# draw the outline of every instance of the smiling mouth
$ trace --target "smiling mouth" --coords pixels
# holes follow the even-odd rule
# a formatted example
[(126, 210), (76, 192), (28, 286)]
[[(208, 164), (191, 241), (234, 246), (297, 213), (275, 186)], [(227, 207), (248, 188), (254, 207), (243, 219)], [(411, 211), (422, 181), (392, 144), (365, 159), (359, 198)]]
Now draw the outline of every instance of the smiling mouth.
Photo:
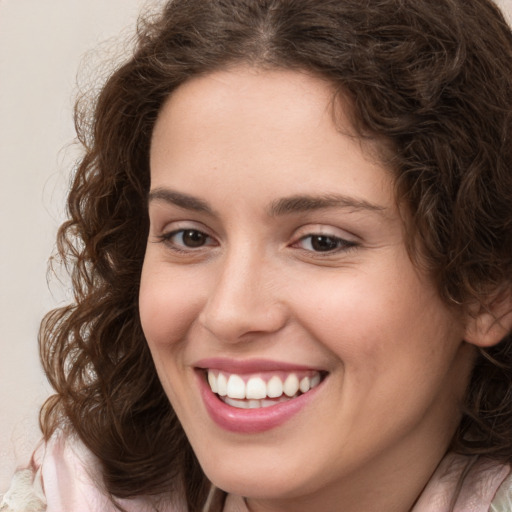
[(230, 406), (241, 409), (254, 409), (270, 407), (291, 400), (309, 392), (321, 383), (327, 373), (312, 370), (293, 372), (269, 372), (246, 375), (226, 372), (208, 368), (205, 372), (207, 381), (211, 390), (221, 401)]

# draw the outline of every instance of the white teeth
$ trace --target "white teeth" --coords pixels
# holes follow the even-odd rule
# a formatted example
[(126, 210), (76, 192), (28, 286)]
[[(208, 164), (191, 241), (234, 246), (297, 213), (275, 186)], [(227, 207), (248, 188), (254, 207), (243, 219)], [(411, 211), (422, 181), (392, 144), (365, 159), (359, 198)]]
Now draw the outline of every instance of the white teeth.
[(292, 373), (286, 378), (283, 388), (284, 392), (288, 397), (292, 397), (298, 392), (299, 388), (299, 381), (296, 375)]
[(267, 389), (266, 393), (269, 398), (276, 398), (282, 395), (283, 393), (283, 384), (280, 378), (276, 376), (274, 376), (268, 381), (267, 385)]
[(291, 400), (289, 399), (291, 398), (284, 396), (276, 400), (264, 400), (266, 399), (258, 400), (247, 400), (233, 399), (227, 396), (222, 398), (225, 403), (233, 407), (238, 408), (244, 409), (259, 408), (264, 408), (276, 405), (276, 403), (280, 403)]
[(255, 408), (259, 408), (260, 406), (260, 400), (248, 400), (249, 407), (247, 407), (251, 409)]
[(321, 379), (319, 374), (317, 373), (312, 376), (310, 383), (310, 389), (312, 389), (319, 385)]
[(217, 379), (213, 372), (209, 371), (208, 374), (208, 381), (212, 392), (217, 393), (218, 391), (217, 383)]
[(228, 397), (223, 398), (224, 403), (225, 403), (233, 407), (244, 409), (248, 409), (249, 407), (249, 402), (244, 400), (240, 400), (232, 399)]
[(217, 393), (221, 396), (226, 396), (227, 394), (227, 380), (224, 374), (220, 373), (219, 374), (217, 378)]
[(249, 379), (246, 385), (246, 398), (251, 399), (262, 399), (267, 397), (267, 387), (263, 379), (258, 377), (254, 377)]
[(246, 398), (245, 393), (245, 384), (242, 378), (236, 374), (232, 374), (229, 378), (227, 384), (227, 395), (231, 398), (242, 399)]
[(307, 376), (300, 380), (299, 388), (302, 393), (306, 393), (310, 388), (310, 380)]
[[(311, 389), (319, 385), (321, 378), (319, 371), (305, 376), (299, 381), (297, 374), (293, 373), (288, 374), (284, 383), (278, 375), (274, 375), (266, 382), (261, 376), (253, 376), (247, 379), (247, 383), (240, 375), (234, 374), (229, 374), (229, 378), (222, 372), (217, 373), (213, 370), (208, 370), (207, 375), (208, 382), (212, 391), (220, 396), (236, 400), (236, 407), (245, 408), (268, 407), (266, 406), (275, 405), (276, 400), (264, 400), (268, 398), (275, 399), (280, 397), (285, 400), (296, 396), (299, 392), (306, 393)], [(243, 405), (237, 403), (243, 400)]]

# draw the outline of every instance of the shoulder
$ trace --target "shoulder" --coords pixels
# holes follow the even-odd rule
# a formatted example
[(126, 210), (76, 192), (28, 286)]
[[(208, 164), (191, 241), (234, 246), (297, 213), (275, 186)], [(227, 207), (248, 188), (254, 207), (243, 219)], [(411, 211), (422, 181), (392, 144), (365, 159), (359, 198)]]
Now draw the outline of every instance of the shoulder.
[[(88, 449), (72, 434), (58, 430), (46, 443), (42, 443), (35, 451), (29, 466), (16, 472), (12, 480), (11, 486), (0, 504), (0, 512), (116, 512), (120, 510), (116, 505), (103, 484), (100, 463)], [(155, 499), (139, 497), (131, 499), (118, 499), (116, 503), (128, 512), (149, 512), (155, 510)], [(159, 500), (158, 510), (164, 512), (180, 512), (186, 510), (180, 500)]]
[(511, 489), (512, 483), (511, 466), (481, 457), (469, 457), (452, 453), (448, 453), (440, 463), (418, 500), (413, 510), (415, 512), (512, 512)]
[(490, 512), (512, 512), (512, 471), (499, 488), (493, 500), (490, 508)]
[(414, 512), (512, 512), (512, 475), (510, 466), (481, 457), (468, 457), (449, 452), (439, 465), (413, 508)]

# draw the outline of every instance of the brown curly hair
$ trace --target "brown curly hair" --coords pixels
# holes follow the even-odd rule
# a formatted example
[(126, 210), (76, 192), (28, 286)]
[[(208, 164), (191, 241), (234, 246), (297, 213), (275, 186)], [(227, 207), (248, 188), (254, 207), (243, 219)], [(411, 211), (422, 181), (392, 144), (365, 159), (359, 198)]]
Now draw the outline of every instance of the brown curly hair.
[[(169, 493), (172, 481), (185, 490), (190, 511), (200, 509), (208, 484), (158, 379), (142, 330), (138, 312), (138, 289), (148, 230), (149, 146), (155, 121), (166, 98), (181, 84), (193, 77), (241, 63), (260, 67), (308, 70), (329, 80), (353, 105), (354, 125), (361, 137), (377, 137), (393, 150), (389, 164), (396, 176), (397, 200), (408, 206), (411, 240), (421, 242), (421, 264), (427, 266), (447, 304), (465, 310), (473, 303), (487, 309), (496, 290), (510, 289), (512, 271), (512, 33), (498, 8), (489, 0), (191, 0), (169, 1), (159, 17), (140, 23), (134, 55), (109, 77), (92, 108), (76, 111), (77, 133), (86, 151), (75, 173), (68, 201), (69, 219), (58, 232), (58, 250), (71, 272), (76, 303), (49, 313), (43, 322), (40, 339), (42, 364), (56, 392), (41, 409), (41, 424), (46, 438), (64, 421), (101, 461), (106, 489), (116, 497)], [(508, 335), (500, 344), (479, 352), (460, 425), (453, 442), (453, 449), (466, 454), (484, 454), (498, 460), (512, 462), (512, 340)]]

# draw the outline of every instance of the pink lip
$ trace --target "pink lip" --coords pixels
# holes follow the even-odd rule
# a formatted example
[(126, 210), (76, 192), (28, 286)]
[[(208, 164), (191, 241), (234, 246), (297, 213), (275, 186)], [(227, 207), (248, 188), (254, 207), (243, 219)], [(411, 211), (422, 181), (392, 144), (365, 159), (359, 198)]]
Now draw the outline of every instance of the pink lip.
[(211, 358), (198, 361), (192, 366), (203, 369), (214, 369), (231, 373), (242, 374), (254, 373), (270, 371), (285, 371), (289, 372), (296, 371), (306, 371), (310, 370), (323, 371), (320, 369), (309, 366), (292, 364), (288, 363), (263, 359), (239, 360), (220, 358)]
[[(231, 432), (247, 434), (261, 433), (277, 427), (286, 422), (307, 406), (316, 395), (323, 383), (304, 394), (285, 402), (268, 407), (253, 409), (241, 409), (227, 405), (213, 392), (206, 381), (203, 371), (196, 371), (202, 399), (206, 409), (212, 420), (223, 429)], [(213, 360), (209, 360), (206, 367), (228, 371), (235, 373), (250, 373), (257, 371), (265, 371), (273, 369), (267, 365), (263, 369), (261, 364), (255, 367), (252, 362), (237, 364), (237, 371), (235, 372), (232, 362), (224, 364), (213, 364)], [(293, 366), (294, 370), (311, 368)], [(282, 370), (284, 365), (280, 364), (274, 368)], [(202, 361), (199, 366), (204, 369)]]

